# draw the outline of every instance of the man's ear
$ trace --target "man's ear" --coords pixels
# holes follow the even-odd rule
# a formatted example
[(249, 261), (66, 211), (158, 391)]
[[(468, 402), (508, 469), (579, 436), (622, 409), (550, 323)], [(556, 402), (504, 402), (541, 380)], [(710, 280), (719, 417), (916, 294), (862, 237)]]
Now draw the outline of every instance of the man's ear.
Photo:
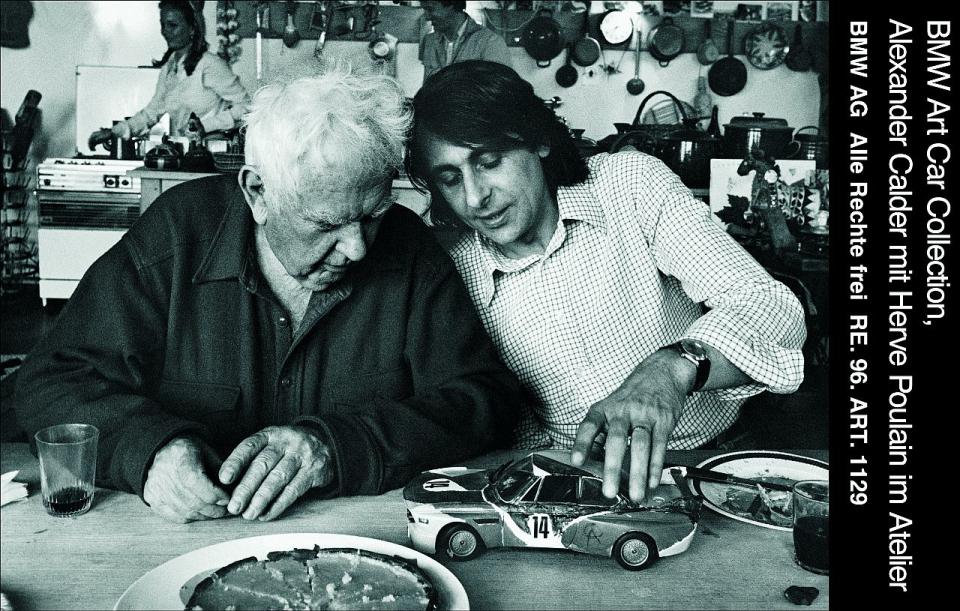
[(262, 180), (256, 169), (253, 166), (243, 165), (238, 175), (238, 181), (247, 203), (251, 210), (254, 221), (258, 224), (263, 225), (266, 221), (268, 214), (267, 206), (264, 199), (263, 192), (264, 185)]

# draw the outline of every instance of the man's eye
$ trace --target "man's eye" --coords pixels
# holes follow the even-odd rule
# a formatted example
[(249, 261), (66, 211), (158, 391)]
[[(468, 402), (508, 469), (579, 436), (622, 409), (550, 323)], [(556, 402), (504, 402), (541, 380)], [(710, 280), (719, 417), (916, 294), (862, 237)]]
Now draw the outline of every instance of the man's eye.
[(441, 185), (448, 186), (454, 186), (460, 182), (460, 177), (459, 173), (449, 172), (439, 174), (438, 181)]
[(502, 160), (502, 156), (494, 153), (487, 153), (480, 156), (477, 163), (484, 169), (492, 169), (498, 167)]

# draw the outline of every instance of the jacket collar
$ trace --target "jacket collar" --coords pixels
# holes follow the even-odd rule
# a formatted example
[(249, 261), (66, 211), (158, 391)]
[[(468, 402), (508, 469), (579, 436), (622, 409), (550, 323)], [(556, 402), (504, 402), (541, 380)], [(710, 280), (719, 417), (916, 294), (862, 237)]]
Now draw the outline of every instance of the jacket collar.
[(252, 217), (239, 185), (233, 184), (226, 192), (227, 204), (225, 214), (201, 263), (193, 278), (194, 284), (236, 278), (251, 278), (255, 286), (257, 274), (252, 273), (251, 265), (255, 266), (255, 259), (251, 259)]

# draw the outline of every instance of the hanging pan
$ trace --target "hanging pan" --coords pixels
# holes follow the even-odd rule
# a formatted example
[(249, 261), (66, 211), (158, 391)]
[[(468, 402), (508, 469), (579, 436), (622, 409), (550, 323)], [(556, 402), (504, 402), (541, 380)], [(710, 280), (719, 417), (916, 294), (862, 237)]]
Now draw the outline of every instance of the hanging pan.
[(601, 53), (601, 48), (599, 42), (590, 36), (589, 29), (589, 6), (591, 3), (587, 2), (587, 9), (584, 14), (584, 19), (582, 32), (583, 36), (575, 42), (573, 48), (573, 61), (579, 65), (585, 67), (591, 66), (599, 60)]
[(571, 63), (573, 44), (567, 46), (567, 49), (565, 65), (558, 69), (555, 78), (558, 85), (565, 88), (572, 87), (578, 81), (578, 71)]
[(728, 56), (719, 60), (711, 66), (708, 75), (708, 80), (710, 87), (718, 96), (731, 96), (737, 94), (744, 88), (747, 78), (746, 66), (738, 59), (734, 55), (733, 35), (734, 25), (733, 21), (727, 21), (727, 36)]
[(719, 59), (719, 50), (715, 42), (712, 38), (712, 20), (707, 18), (704, 22), (704, 39), (698, 48), (697, 53), (698, 62), (702, 65), (711, 65)]
[(660, 24), (653, 28), (649, 34), (648, 49), (650, 53), (659, 63), (660, 67), (666, 67), (672, 59), (676, 58), (683, 50), (685, 42), (685, 35), (684, 30), (673, 22), (672, 18), (666, 16)]
[(535, 59), (538, 67), (544, 68), (549, 66), (552, 59), (559, 55), (563, 48), (563, 43), (559, 24), (552, 18), (549, 10), (543, 8), (539, 14), (530, 21), (525, 28), (521, 37), (522, 45), (529, 55)]

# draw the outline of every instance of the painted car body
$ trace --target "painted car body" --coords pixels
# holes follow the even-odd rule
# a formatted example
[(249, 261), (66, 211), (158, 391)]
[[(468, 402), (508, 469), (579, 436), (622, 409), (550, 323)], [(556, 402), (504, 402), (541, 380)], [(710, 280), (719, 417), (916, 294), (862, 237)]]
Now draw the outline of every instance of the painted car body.
[(632, 503), (623, 492), (613, 499), (602, 496), (602, 479), (599, 474), (535, 453), (493, 469), (480, 470), (457, 467), (424, 472), (404, 488), (408, 517), (408, 533), (415, 548), (426, 553), (440, 553), (444, 544), (444, 533), (457, 526), (474, 531), (485, 547), (527, 547), (568, 549), (589, 554), (612, 556), (619, 541), (629, 534), (644, 533), (657, 547), (652, 559), (681, 553), (687, 549), (695, 533), (701, 505), (699, 497), (693, 496), (678, 473), (666, 471), (659, 487), (648, 494), (649, 500), (643, 505)]

